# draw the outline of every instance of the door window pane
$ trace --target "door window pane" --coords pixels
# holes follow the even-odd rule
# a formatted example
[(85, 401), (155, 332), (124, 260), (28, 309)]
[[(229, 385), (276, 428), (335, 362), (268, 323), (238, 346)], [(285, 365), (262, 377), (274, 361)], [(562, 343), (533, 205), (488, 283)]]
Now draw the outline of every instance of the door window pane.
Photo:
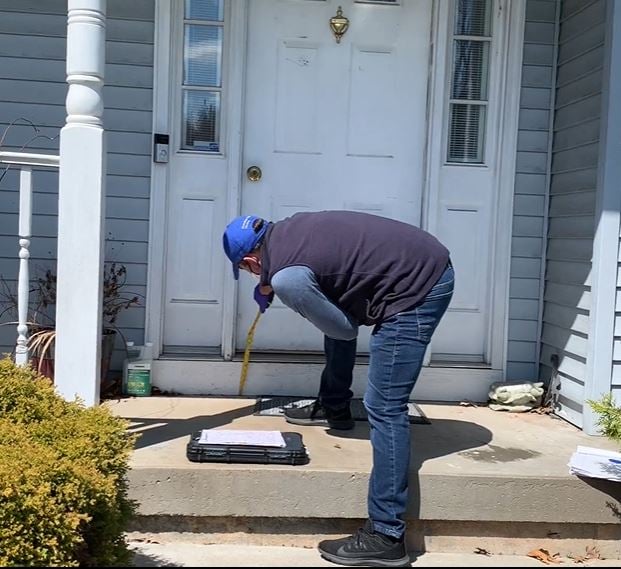
[(450, 110), (450, 123), (448, 158), (448, 162), (467, 163), (483, 163), (486, 114), (486, 107), (481, 105), (457, 104), (452, 104)]
[(454, 0), (455, 12), (455, 25), (452, 40), (451, 82), (449, 108), (447, 161), (462, 164), (484, 164), (487, 105), (489, 96), (490, 59), (492, 35), (491, 17), (493, 0)]
[(455, 35), (480, 36), (489, 36), (491, 32), (491, 7), (492, 2), (489, 0), (456, 0)]
[(216, 92), (184, 90), (183, 105), (183, 133), (184, 149), (205, 150), (212, 152), (219, 152), (219, 126), (220, 104), (220, 94)]
[(224, 5), (224, 0), (185, 0), (185, 19), (215, 21), (223, 21)]
[(452, 95), (452, 99), (473, 100), (487, 100), (488, 93), (489, 42), (465, 40), (455, 40), (454, 45), (454, 56)]
[(184, 85), (221, 87), (221, 72), (223, 31), (221, 26), (195, 25), (186, 25), (184, 37)]
[(220, 133), (221, 115), (223, 54), (225, 28), (224, 23), (224, 0), (186, 0), (183, 24), (182, 76), (180, 85), (181, 95), (181, 140), (180, 149), (214, 153), (220, 153), (221, 145)]

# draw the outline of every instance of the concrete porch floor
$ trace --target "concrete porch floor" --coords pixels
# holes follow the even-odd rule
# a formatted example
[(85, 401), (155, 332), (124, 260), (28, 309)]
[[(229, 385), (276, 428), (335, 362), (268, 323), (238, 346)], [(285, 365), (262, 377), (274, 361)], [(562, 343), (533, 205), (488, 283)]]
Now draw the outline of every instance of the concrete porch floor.
[[(235, 543), (313, 547), (318, 540), (354, 530), (366, 516), (366, 492), (371, 463), (368, 423), (359, 421), (353, 431), (331, 431), (325, 428), (293, 426), (280, 417), (253, 415), (255, 399), (203, 397), (147, 397), (105, 401), (112, 412), (130, 420), (132, 431), (140, 433), (131, 462), (129, 494), (139, 505), (139, 517), (133, 530), (141, 534), (183, 533), (189, 540), (201, 543)], [(621, 483), (579, 478), (568, 474), (567, 462), (578, 444), (617, 450), (614, 444), (601, 437), (590, 437), (563, 421), (546, 415), (494, 412), (487, 408), (425, 403), (419, 405), (432, 424), (412, 424), (411, 498), (407, 517), (409, 546), (417, 551), (470, 552), (480, 546), (493, 553), (521, 555), (539, 546), (566, 555), (584, 554), (586, 545), (595, 545), (606, 558), (621, 559)], [(186, 459), (185, 448), (191, 432), (205, 428), (295, 431), (301, 433), (310, 455), (310, 464), (300, 466), (194, 463)]]

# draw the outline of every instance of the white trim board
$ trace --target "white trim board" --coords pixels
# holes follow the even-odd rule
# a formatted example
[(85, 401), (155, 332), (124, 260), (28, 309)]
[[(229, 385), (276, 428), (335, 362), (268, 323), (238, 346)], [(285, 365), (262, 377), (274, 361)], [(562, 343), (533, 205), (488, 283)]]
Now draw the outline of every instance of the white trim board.
[[(245, 81), (247, 38), (248, 2), (244, 0), (231, 0), (230, 4), (227, 55), (228, 66), (227, 73), (228, 95), (225, 103), (228, 108), (226, 132), (228, 163), (227, 219), (231, 219), (240, 213), (241, 203), (243, 135), (243, 111), (245, 104)], [(237, 312), (237, 281), (225, 289), (223, 301), (222, 354), (225, 360), (230, 360), (235, 356), (236, 336), (236, 325), (234, 316)], [(229, 270), (229, 264), (226, 260), (226, 270)]]
[(514, 199), (518, 140), (518, 130), (523, 57), (524, 34), (526, 15), (526, 0), (512, 0), (509, 5), (509, 10), (505, 10), (505, 22), (502, 46), (505, 50), (506, 57), (503, 71), (502, 86), (500, 92), (504, 93), (500, 110), (500, 127), (497, 140), (498, 162), (498, 215), (496, 219), (495, 234), (496, 251), (493, 260), (492, 274), (501, 274), (492, 291), (492, 312), (494, 316), (491, 323), (490, 336), (492, 359), (492, 367), (501, 367), (506, 370), (508, 355), (508, 342), (511, 254), (513, 231)]
[(599, 399), (611, 390), (618, 257), (621, 219), (621, 199), (619, 193), (619, 182), (621, 174), (621, 7), (617, 2), (608, 2), (604, 80), (602, 95), (601, 125), (598, 182), (595, 217), (596, 223), (593, 251), (591, 294), (593, 301), (590, 314), (590, 328), (588, 336), (587, 372), (584, 392), (583, 415), (583, 429), (587, 434), (598, 435), (597, 421), (598, 417), (586, 401)]
[[(209, 395), (230, 396), (238, 391), (242, 362), (174, 360), (159, 360), (153, 362), (153, 385), (161, 390), (186, 395)], [(502, 380), (502, 370), (468, 368), (424, 367), (412, 396), (415, 400), (468, 401), (487, 402), (490, 383)], [(244, 396), (279, 395), (317, 397), (323, 364), (279, 363), (250, 362), (244, 392)], [(366, 386), (368, 366), (363, 364), (355, 366), (353, 390), (355, 397), (362, 397)]]
[[(145, 342), (153, 342), (154, 357), (158, 357), (161, 352), (163, 329), (164, 281), (163, 277), (166, 273), (166, 236), (168, 232), (167, 207), (167, 193), (169, 169), (167, 163), (156, 163), (152, 161), (151, 176), (150, 210), (147, 285), (145, 333)], [(153, 78), (153, 132), (170, 134), (170, 62), (172, 41), (171, 32), (171, 12), (172, 8), (170, 0), (155, 0), (155, 24)]]

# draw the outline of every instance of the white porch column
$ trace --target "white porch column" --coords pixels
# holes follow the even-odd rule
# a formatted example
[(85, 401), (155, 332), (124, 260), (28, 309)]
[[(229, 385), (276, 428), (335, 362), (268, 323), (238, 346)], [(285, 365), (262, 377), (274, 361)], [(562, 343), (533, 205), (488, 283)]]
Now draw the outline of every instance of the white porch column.
[(103, 107), (102, 90), (104, 81), (106, 0), (68, 0), (67, 57), (67, 80), (69, 87), (66, 102), (67, 115), (66, 124), (61, 131), (60, 155), (58, 238), (58, 272), (56, 318), (57, 334), (55, 352), (55, 383), (60, 393), (67, 399), (73, 399), (77, 395), (89, 406), (99, 404), (102, 302), (104, 208), (105, 144), (102, 122)]

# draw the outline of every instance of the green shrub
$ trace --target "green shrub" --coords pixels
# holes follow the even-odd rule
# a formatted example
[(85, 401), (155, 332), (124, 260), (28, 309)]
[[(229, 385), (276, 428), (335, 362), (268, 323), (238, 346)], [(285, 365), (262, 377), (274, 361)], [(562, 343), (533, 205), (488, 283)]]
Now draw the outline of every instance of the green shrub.
[(615, 401), (610, 393), (598, 401), (588, 401), (588, 403), (599, 416), (598, 423), (603, 435), (615, 441), (621, 442), (621, 407), (616, 406)]
[(135, 507), (127, 496), (126, 475), (134, 438), (127, 433), (127, 421), (112, 415), (106, 407), (85, 408), (80, 402), (68, 402), (58, 395), (48, 380), (29, 367), (18, 368), (8, 359), (0, 360), (0, 566), (124, 566), (131, 558), (123, 535)]

